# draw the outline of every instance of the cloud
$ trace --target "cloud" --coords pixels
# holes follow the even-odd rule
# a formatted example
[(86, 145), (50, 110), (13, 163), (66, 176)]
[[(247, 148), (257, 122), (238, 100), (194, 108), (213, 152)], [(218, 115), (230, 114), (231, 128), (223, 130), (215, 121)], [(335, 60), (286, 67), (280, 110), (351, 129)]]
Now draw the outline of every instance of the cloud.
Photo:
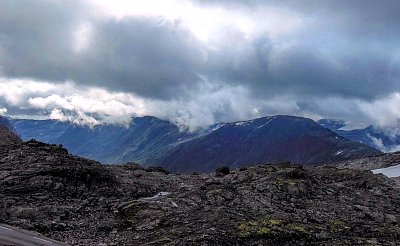
[(196, 128), (218, 121), (240, 120), (271, 114), (293, 114), (316, 118), (342, 118), (356, 126), (372, 124), (383, 125), (398, 125), (400, 117), (398, 109), (400, 88), (400, 52), (398, 46), (400, 34), (399, 1), (344, 1), (290, 0), (210, 1), (180, 0), (152, 1), (106, 1), (92, 0), (54, 1), (4, 0), (0, 20), (0, 103), (13, 115), (42, 115), (63, 120), (73, 120), (90, 124), (124, 122), (132, 115), (149, 114), (187, 124)]
[(383, 152), (387, 153), (400, 151), (400, 145), (386, 145), (384, 144), (382, 139), (374, 137), (368, 134), (367, 136), (371, 139), (375, 147)]
[(219, 84), (208, 82), (203, 83), (186, 98), (166, 100), (145, 98), (131, 93), (111, 92), (101, 88), (89, 86), (84, 86), (69, 82), (57, 85), (45, 82), (31, 81), (22, 82), (18, 80), (8, 81), (3, 79), (0, 83), (0, 88), (10, 88), (7, 92), (0, 90), (0, 97), (8, 107), (8, 114), (15, 117), (26, 117), (26, 113), (40, 117), (71, 121), (76, 123), (93, 125), (105, 123), (116, 123), (125, 124), (129, 122), (131, 116), (153, 115), (164, 119), (168, 119), (181, 125), (187, 125), (193, 130), (211, 125), (216, 122), (226, 122), (261, 117), (266, 115), (285, 114), (304, 116), (315, 119), (328, 118), (346, 119), (350, 128), (364, 127), (372, 123), (381, 127), (392, 127), (397, 125), (400, 118), (400, 94), (394, 94), (389, 97), (371, 102), (355, 99), (337, 98), (333, 97), (323, 98), (317, 96), (305, 98), (289, 94), (281, 94), (276, 96), (261, 99), (253, 96), (252, 92), (247, 88), (239, 85)]
[(3, 115), (7, 113), (7, 109), (5, 108), (0, 108), (0, 115)]
[[(45, 1), (41, 0), (35, 3), (22, 0), (21, 2), (7, 1), (2, 4), (6, 14), (0, 17), (0, 46), (3, 53), (0, 57), (0, 67), (4, 77), (13, 78), (32, 78), (38, 80), (57, 82), (72, 80), (81, 84), (101, 86), (116, 91), (127, 91), (153, 98), (171, 97), (177, 94), (177, 89), (184, 89), (189, 88), (199, 80), (197, 68), (204, 59), (204, 55), (201, 45), (186, 29), (181, 27), (178, 22), (167, 21), (161, 18), (133, 17), (120, 20), (105, 18), (93, 18), (95, 14), (89, 11), (84, 3), (75, 1), (76, 6), (56, 1)], [(77, 11), (78, 7), (83, 5), (83, 10)]]

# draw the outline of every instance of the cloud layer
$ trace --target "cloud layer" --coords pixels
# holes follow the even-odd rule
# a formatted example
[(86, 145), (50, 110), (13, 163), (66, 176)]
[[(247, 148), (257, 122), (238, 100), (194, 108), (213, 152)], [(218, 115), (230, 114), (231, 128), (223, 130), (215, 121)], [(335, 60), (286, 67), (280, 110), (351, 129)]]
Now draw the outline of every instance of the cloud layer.
[(398, 13), (400, 6), (399, 1), (361, 1), (357, 0), (335, 1), (196, 1), (184, 0), (148, 1), (127, 1), (77, 0), (69, 1), (47, 0), (3, 0), (0, 9), (0, 112), (14, 115), (40, 115), (95, 124), (102, 122), (124, 122), (132, 115), (150, 114), (188, 124), (194, 128), (220, 121), (240, 120), (270, 114), (292, 114), (313, 117), (343, 118), (354, 125), (374, 124), (396, 126), (400, 118), (400, 80), (400, 19)]

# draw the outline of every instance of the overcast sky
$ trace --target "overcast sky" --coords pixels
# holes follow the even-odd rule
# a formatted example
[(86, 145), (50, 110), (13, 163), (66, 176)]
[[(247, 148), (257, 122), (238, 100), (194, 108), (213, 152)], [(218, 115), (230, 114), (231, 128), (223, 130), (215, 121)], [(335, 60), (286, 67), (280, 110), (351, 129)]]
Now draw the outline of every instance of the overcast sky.
[(344, 119), (355, 127), (371, 124), (387, 126), (398, 126), (400, 117), (400, 1), (396, 0), (224, 0), (129, 0), (67, 0), (0, 0), (0, 114), (32, 118), (43, 117), (94, 124), (105, 122), (115, 123), (128, 121), (131, 116), (152, 115), (189, 125), (194, 129), (220, 121), (235, 121), (276, 114), (300, 115), (315, 119), (324, 118)]

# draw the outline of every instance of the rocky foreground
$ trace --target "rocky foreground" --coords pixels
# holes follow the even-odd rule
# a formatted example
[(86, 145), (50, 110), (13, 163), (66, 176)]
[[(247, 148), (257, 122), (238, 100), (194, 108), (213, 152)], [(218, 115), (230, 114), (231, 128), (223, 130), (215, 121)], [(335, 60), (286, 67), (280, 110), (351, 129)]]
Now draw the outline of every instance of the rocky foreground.
[(400, 239), (400, 199), (399, 190), (393, 186), (393, 181), (381, 175), (374, 175), (368, 171), (320, 167), (316, 168), (287, 165), (264, 165), (236, 170), (220, 170), (219, 174), (183, 175), (168, 174), (164, 169), (152, 168), (145, 169), (133, 164), (114, 166), (105, 166), (93, 161), (69, 155), (67, 150), (58, 145), (49, 145), (34, 141), (22, 143), (16, 142), (0, 147), (0, 222), (39, 232), (51, 238), (74, 245), (304, 245), (396, 245)]

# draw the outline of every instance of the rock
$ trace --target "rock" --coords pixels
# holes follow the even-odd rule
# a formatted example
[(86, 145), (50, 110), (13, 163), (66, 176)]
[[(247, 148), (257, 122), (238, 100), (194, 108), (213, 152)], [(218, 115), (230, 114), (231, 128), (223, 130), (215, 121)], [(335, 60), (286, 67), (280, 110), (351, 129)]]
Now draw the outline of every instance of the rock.
[[(225, 167), (217, 169), (215, 174), (181, 175), (166, 175), (167, 171), (159, 168), (143, 168), (134, 164), (105, 166), (93, 161), (70, 155), (60, 147), (32, 141), (0, 147), (0, 218), (1, 222), (42, 233), (51, 238), (75, 245), (302, 245), (362, 245), (373, 241), (379, 235), (377, 242), (383, 245), (396, 245), (400, 236), (398, 221), (400, 192), (389, 179), (369, 172), (328, 167), (303, 167), (289, 164), (281, 165), (262, 165), (235, 172)], [(18, 157), (23, 149), (23, 158)], [(161, 193), (169, 195), (156, 196)]]
[(157, 167), (149, 166), (151, 167), (147, 167), (145, 170), (148, 172), (158, 172), (166, 174), (170, 174), (170, 172), (162, 167)]
[(220, 177), (230, 174), (230, 168), (226, 166), (218, 168), (216, 170), (216, 176), (219, 177)]
[(395, 215), (387, 214), (385, 214), (385, 222), (387, 223), (394, 224), (398, 222), (398, 221)]

